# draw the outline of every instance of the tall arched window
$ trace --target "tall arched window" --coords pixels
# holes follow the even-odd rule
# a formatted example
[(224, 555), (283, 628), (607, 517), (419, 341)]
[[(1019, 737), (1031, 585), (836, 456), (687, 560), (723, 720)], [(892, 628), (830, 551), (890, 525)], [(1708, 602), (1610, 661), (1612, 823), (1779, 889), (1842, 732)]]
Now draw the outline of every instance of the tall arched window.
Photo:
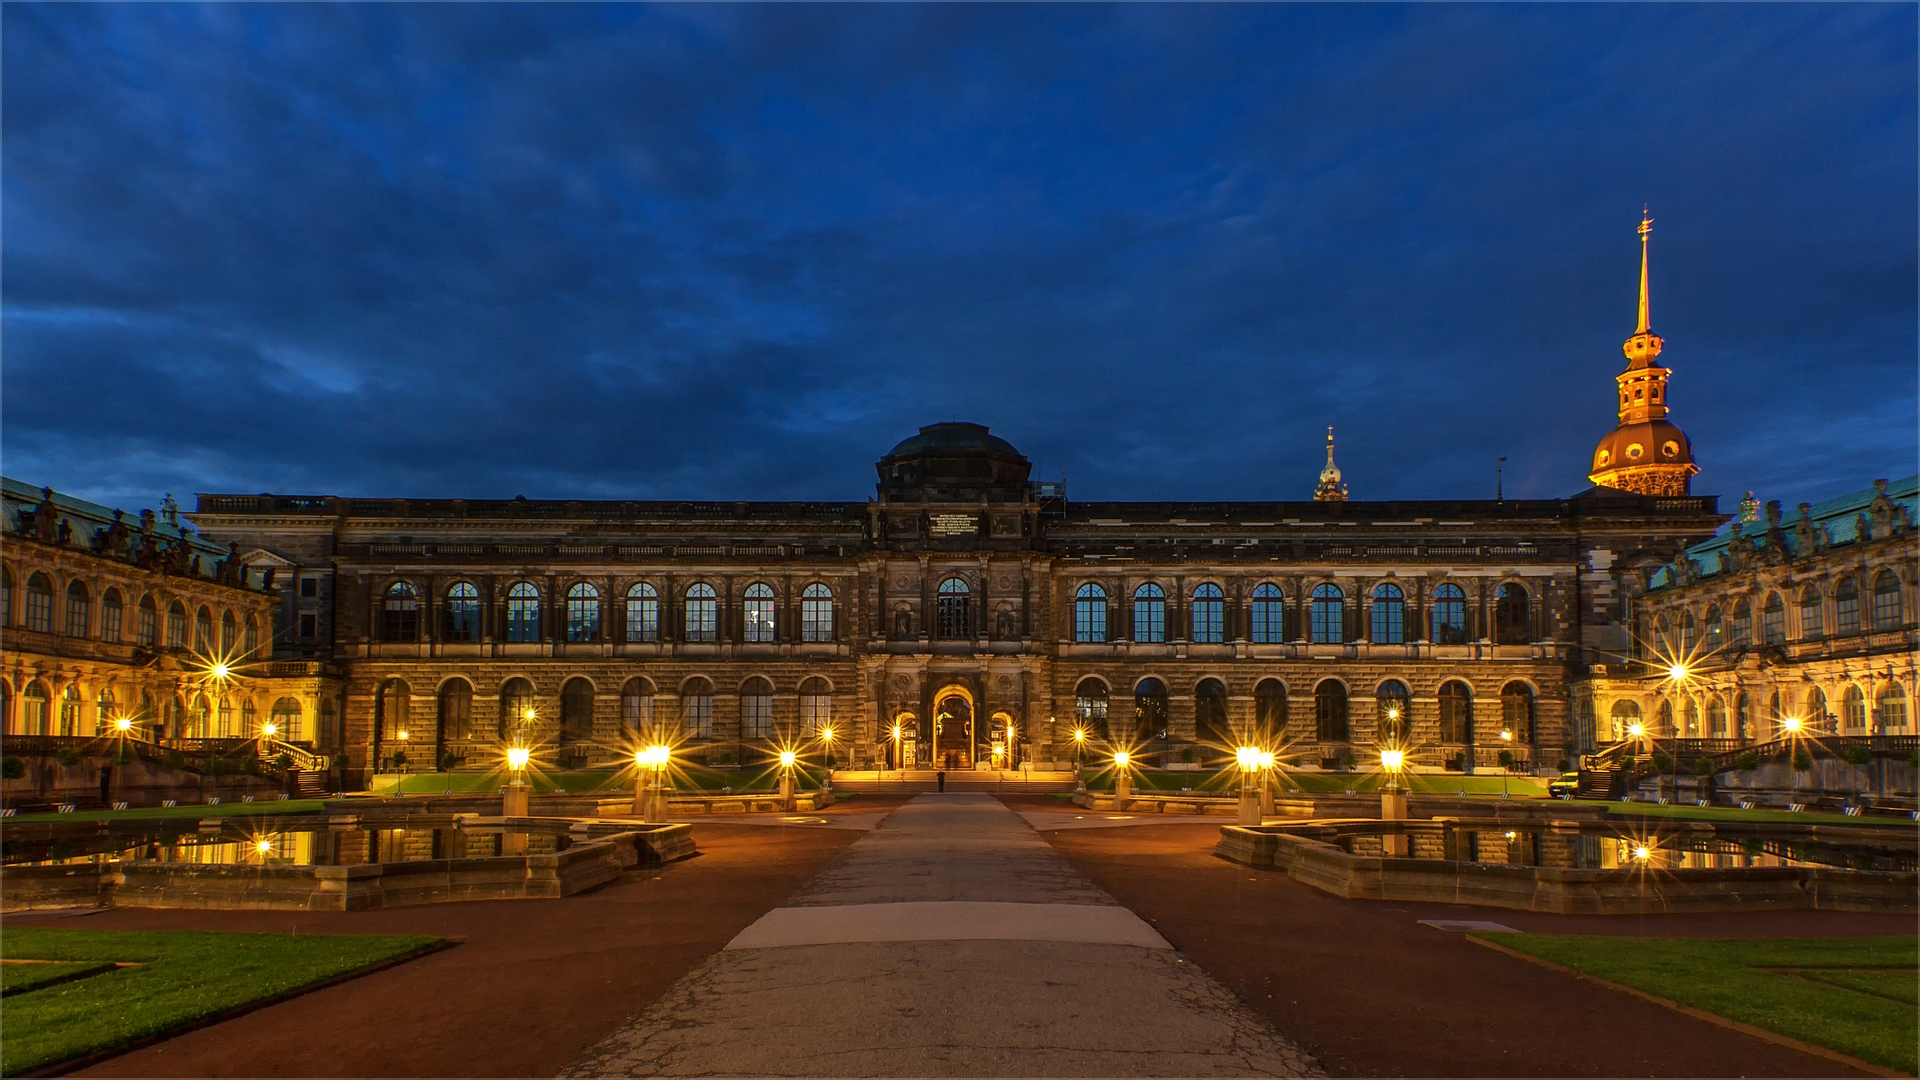
[(169, 648), (182, 649), (187, 648), (187, 630), (188, 620), (186, 610), (178, 600), (169, 607), (167, 631), (167, 644)]
[(318, 708), (318, 730), (316, 738), (321, 747), (339, 747), (342, 741), (340, 729), (337, 724), (337, 712), (334, 700), (330, 697), (321, 697)]
[(799, 688), (800, 717), (802, 729), (809, 737), (818, 738), (822, 730), (832, 726), (832, 703), (831, 688), (824, 678), (813, 676), (804, 680)]
[(1702, 725), (1700, 704), (1698, 699), (1689, 695), (1683, 700), (1682, 719), (1682, 730), (1679, 737), (1690, 738), (1702, 738)]
[(1858, 586), (1852, 578), (1844, 578), (1836, 585), (1834, 593), (1836, 611), (1835, 632), (1840, 635), (1858, 634), (1861, 630), (1861, 618)]
[(1316, 735), (1319, 742), (1347, 742), (1350, 738), (1349, 700), (1346, 686), (1337, 679), (1327, 679), (1318, 684), (1315, 689), (1316, 719)]
[(1858, 685), (1849, 683), (1845, 688), (1842, 698), (1842, 733), (1849, 735), (1865, 735), (1868, 730), (1868, 721), (1866, 697)]
[(1698, 625), (1692, 609), (1687, 609), (1682, 612), (1680, 621), (1681, 649), (1682, 655), (1690, 657), (1694, 654), (1698, 639)]
[(600, 636), (600, 598), (596, 587), (586, 582), (579, 582), (570, 587), (567, 596), (567, 641), (571, 643), (588, 643), (598, 641)]
[(959, 639), (973, 636), (970, 588), (962, 578), (950, 577), (940, 581), (937, 592), (937, 631), (940, 637), (946, 639)]
[(655, 685), (645, 677), (635, 677), (626, 681), (622, 688), (621, 695), (622, 725), (637, 736), (651, 734), (654, 728), (654, 707)]
[(1707, 720), (1705, 737), (1719, 739), (1728, 738), (1728, 715), (1726, 702), (1716, 693), (1708, 698), (1706, 713)]
[(1217, 585), (1206, 583), (1195, 588), (1192, 598), (1191, 625), (1192, 641), (1196, 643), (1224, 643), (1224, 601), (1222, 592)]
[(1373, 643), (1386, 644), (1402, 644), (1405, 640), (1405, 611), (1404, 594), (1398, 586), (1391, 584), (1382, 584), (1373, 591), (1370, 625), (1370, 639)]
[(704, 583), (698, 583), (687, 589), (684, 619), (685, 641), (695, 643), (710, 643), (718, 640), (717, 594), (713, 587)]
[(532, 643), (540, 641), (540, 594), (538, 588), (529, 582), (517, 582), (509, 589), (506, 604), (506, 640), (511, 643)]
[(1314, 643), (1343, 643), (1345, 639), (1343, 591), (1337, 586), (1327, 582), (1316, 587), (1311, 591), (1310, 608), (1310, 640)]
[(1500, 732), (1513, 732), (1513, 746), (1534, 746), (1537, 732), (1534, 728), (1534, 688), (1523, 682), (1509, 682), (1500, 692)]
[(45, 574), (36, 572), (29, 577), (26, 590), (25, 629), (40, 633), (52, 633), (53, 590), (50, 580)]
[(1450, 645), (1465, 644), (1468, 640), (1468, 632), (1466, 594), (1459, 586), (1449, 583), (1443, 583), (1435, 588), (1431, 606), (1431, 639), (1434, 644)]
[(46, 687), (38, 679), (28, 682), (22, 695), (21, 733), (28, 735), (52, 735), (50, 700)]
[(1764, 737), (1769, 740), (1780, 738), (1783, 732), (1782, 722), (1786, 715), (1784, 710), (1781, 692), (1776, 690), (1770, 695), (1768, 715), (1769, 723)]
[(626, 640), (630, 642), (657, 642), (659, 638), (659, 598), (654, 586), (645, 582), (639, 582), (629, 588), (626, 601)]
[(1085, 583), (1077, 589), (1074, 602), (1074, 641), (1081, 643), (1101, 643), (1106, 641), (1107, 628), (1107, 597), (1104, 589), (1096, 583)]
[(1750, 602), (1742, 597), (1733, 606), (1730, 624), (1730, 644), (1734, 650), (1744, 650), (1750, 648), (1752, 643), (1752, 614)]
[(0, 625), (10, 627), (14, 625), (13, 618), (14, 581), (10, 570), (0, 567)]
[(1075, 692), (1075, 717), (1076, 727), (1085, 733), (1087, 738), (1105, 740), (1112, 738), (1109, 723), (1109, 696), (1107, 686), (1098, 679), (1086, 678), (1080, 681)]
[(240, 704), (240, 725), (238, 729), (231, 733), (240, 737), (258, 737), (259, 731), (257, 724), (256, 706), (252, 698), (243, 698)]
[(79, 686), (70, 683), (61, 694), (59, 725), (57, 734), (68, 737), (82, 735), (83, 700)]
[(1501, 585), (1496, 592), (1494, 616), (1496, 644), (1526, 644), (1532, 639), (1528, 591), (1519, 584), (1512, 582)]
[(1386, 680), (1376, 690), (1376, 739), (1384, 747), (1407, 749), (1411, 743), (1411, 696), (1408, 687), (1398, 680)]
[(1784, 601), (1778, 592), (1769, 592), (1762, 609), (1762, 644), (1768, 646), (1777, 646), (1785, 643), (1786, 637)]
[(1632, 726), (1641, 722), (1641, 711), (1638, 704), (1630, 701), (1616, 701), (1610, 710), (1611, 730), (1611, 740), (1618, 741), (1632, 737)]
[(66, 636), (84, 638), (90, 634), (90, 595), (86, 586), (78, 580), (70, 582), (67, 590), (64, 629)]
[(1133, 607), (1133, 641), (1143, 643), (1161, 643), (1165, 641), (1165, 622), (1166, 612), (1165, 593), (1157, 584), (1147, 583), (1135, 589)]
[(756, 676), (747, 680), (741, 690), (741, 737), (747, 739), (766, 739), (773, 737), (773, 687), (765, 678)]
[(465, 643), (480, 641), (480, 597), (476, 586), (467, 582), (455, 583), (448, 591), (444, 609), (445, 628), (443, 633), (447, 642)]
[(374, 736), (376, 743), (384, 743), (388, 751), (405, 751), (414, 733), (411, 724), (411, 688), (406, 682), (394, 678), (383, 685), (376, 700), (376, 730)]
[(473, 688), (464, 679), (454, 678), (445, 683), (439, 691), (437, 724), (442, 743), (464, 743), (472, 738), (472, 710)]
[(108, 735), (114, 733), (117, 718), (116, 700), (110, 687), (102, 687), (98, 693), (92, 735)]
[(1873, 626), (1878, 631), (1898, 630), (1903, 621), (1901, 587), (1897, 577), (1891, 570), (1883, 570), (1875, 578), (1872, 600)]
[(1438, 694), (1440, 743), (1452, 745), (1470, 745), (1473, 739), (1473, 724), (1471, 692), (1465, 684), (1458, 681), (1449, 681), (1441, 686)]
[(1718, 604), (1708, 605), (1701, 627), (1704, 638), (1704, 647), (1710, 652), (1719, 650), (1725, 644), (1724, 621), (1722, 610)]
[(1907, 735), (1912, 733), (1909, 727), (1908, 708), (1905, 692), (1898, 683), (1890, 682), (1883, 685), (1876, 698), (1874, 734), (1883, 735)]
[(776, 641), (775, 626), (775, 594), (773, 589), (765, 583), (755, 583), (748, 586), (744, 594), (743, 611), (743, 627), (744, 641), (752, 643), (770, 643)]
[(400, 642), (410, 642), (418, 639), (419, 610), (418, 596), (414, 587), (408, 582), (395, 582), (386, 590), (383, 613), (381, 636), (383, 641)]
[(1288, 718), (1288, 700), (1286, 687), (1280, 680), (1271, 678), (1260, 681), (1255, 688), (1255, 720), (1258, 738), (1266, 745), (1273, 746), (1285, 734)]
[(229, 610), (222, 613), (220, 624), (221, 655), (225, 657), (234, 657), (239, 639), (238, 624), (233, 612)]
[(101, 640), (112, 643), (119, 643), (122, 639), (124, 605), (122, 595), (119, 590), (110, 588), (103, 594), (101, 606), (100, 635)]
[(1731, 734), (1733, 738), (1744, 739), (1749, 736), (1750, 712), (1750, 697), (1748, 691), (1743, 688), (1737, 691), (1732, 701)]
[(1656, 714), (1656, 722), (1653, 733), (1664, 736), (1672, 736), (1677, 735), (1674, 712), (1671, 700), (1664, 699), (1660, 700)]
[(702, 676), (688, 680), (682, 689), (680, 702), (685, 736), (691, 738), (712, 739), (714, 729), (714, 705), (712, 684)]
[(1227, 692), (1223, 683), (1216, 679), (1204, 679), (1195, 687), (1196, 736), (1199, 741), (1230, 750), (1237, 746), (1238, 742), (1230, 728), (1228, 718)]
[(801, 641), (807, 643), (821, 643), (833, 641), (835, 636), (833, 597), (831, 589), (823, 583), (812, 583), (803, 590), (801, 602)]
[(246, 617), (244, 625), (243, 637), (244, 655), (250, 658), (260, 649), (260, 624), (258, 618), (250, 612)]
[(1826, 698), (1823, 691), (1817, 686), (1810, 689), (1803, 719), (1805, 723), (1823, 731), (1831, 730), (1828, 726), (1829, 716)]
[(1800, 616), (1800, 640), (1815, 640), (1824, 635), (1823, 597), (1817, 586), (1809, 585), (1802, 590), (1799, 598)]
[(1135, 689), (1135, 737), (1139, 739), (1158, 739), (1166, 737), (1169, 713), (1168, 704), (1168, 694), (1164, 683), (1154, 677), (1140, 680)]
[(306, 737), (302, 720), (302, 711), (297, 699), (290, 697), (280, 697), (274, 702), (270, 711), (270, 721), (274, 726), (276, 738), (289, 742), (303, 741)]
[(194, 651), (204, 656), (212, 653), (216, 639), (215, 635), (214, 622), (210, 609), (203, 606), (196, 612), (194, 624)]
[(594, 702), (594, 689), (592, 683), (584, 678), (577, 677), (568, 680), (563, 686), (561, 695), (560, 742), (562, 746), (575, 746), (588, 742), (592, 737)]
[(1279, 587), (1271, 583), (1263, 583), (1255, 587), (1251, 595), (1249, 638), (1252, 643), (1271, 644), (1285, 642), (1284, 615), (1284, 596)]
[(136, 632), (135, 643), (144, 648), (155, 648), (158, 643), (158, 621), (157, 608), (153, 599), (149, 594), (141, 598), (137, 609)]
[(533, 685), (527, 679), (515, 677), (504, 684), (499, 695), (498, 724), (498, 737), (512, 745), (526, 745), (531, 737), (531, 731), (537, 720), (537, 707)]

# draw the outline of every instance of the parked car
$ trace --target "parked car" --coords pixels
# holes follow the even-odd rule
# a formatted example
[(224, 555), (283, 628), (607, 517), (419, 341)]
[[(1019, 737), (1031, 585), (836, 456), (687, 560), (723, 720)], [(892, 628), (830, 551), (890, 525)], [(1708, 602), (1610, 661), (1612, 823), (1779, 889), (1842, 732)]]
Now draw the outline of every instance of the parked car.
[(1563, 772), (1558, 778), (1551, 781), (1547, 785), (1549, 797), (1564, 799), (1572, 799), (1577, 792), (1579, 784), (1579, 772)]

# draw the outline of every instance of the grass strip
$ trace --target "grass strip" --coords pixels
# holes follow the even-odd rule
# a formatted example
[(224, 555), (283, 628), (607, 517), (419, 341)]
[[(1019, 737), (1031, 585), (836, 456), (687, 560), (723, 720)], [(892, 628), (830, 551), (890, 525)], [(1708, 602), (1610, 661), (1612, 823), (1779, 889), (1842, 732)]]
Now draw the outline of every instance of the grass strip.
[(9, 824), (56, 822), (186, 819), (195, 820), (212, 817), (309, 813), (323, 809), (324, 800), (310, 799), (306, 800), (278, 800), (214, 805), (192, 804), (170, 807), (147, 807), (124, 810), (105, 810), (77, 811), (69, 814), (47, 813), (18, 816), (7, 820)]
[(443, 939), (422, 936), (292, 935), (182, 931), (104, 931), (8, 927), (0, 937), (0, 949), (7, 958), (141, 965), (9, 996), (0, 1018), (0, 1075), (18, 1075), (84, 1056), (182, 1031), (208, 1019), (242, 1010), (367, 968), (435, 949)]
[(67, 981), (113, 970), (114, 965), (108, 963), (0, 962), (0, 996), (9, 996), (51, 984)]
[[(1777, 824), (1803, 824), (1843, 825), (1850, 827), (1913, 829), (1911, 820), (1883, 817), (1850, 817), (1842, 814), (1764, 809), (1744, 809), (1736, 807), (1705, 807), (1651, 803), (1628, 803), (1610, 802), (1605, 804), (1612, 815), (1708, 821), (1738, 821)], [(1577, 800), (1586, 803), (1591, 800)]]
[[(1911, 1005), (1882, 995), (1875, 987), (1903, 979), (1909, 990), (1920, 981), (1920, 940), (1912, 936), (1808, 939), (1698, 939), (1485, 933), (1471, 935), (1550, 962), (1709, 1013), (1912, 1075), (1920, 1065), (1920, 1013)], [(1858, 987), (1838, 984), (1842, 974), (1863, 976)]]

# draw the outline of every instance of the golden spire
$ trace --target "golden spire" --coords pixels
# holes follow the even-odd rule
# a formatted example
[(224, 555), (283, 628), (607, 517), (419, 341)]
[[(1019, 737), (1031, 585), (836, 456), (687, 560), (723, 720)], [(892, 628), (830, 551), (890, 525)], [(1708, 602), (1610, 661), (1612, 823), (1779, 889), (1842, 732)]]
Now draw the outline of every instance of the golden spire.
[(1643, 206), (1643, 219), (1638, 228), (1638, 232), (1642, 240), (1642, 263), (1640, 279), (1637, 334), (1647, 333), (1650, 329), (1650, 312), (1648, 278), (1648, 240), (1653, 219), (1647, 214), (1647, 208)]
[(1342, 482), (1342, 474), (1334, 460), (1334, 442), (1333, 427), (1329, 424), (1327, 439), (1327, 459), (1326, 464), (1320, 475), (1314, 496), (1315, 501), (1345, 501), (1348, 496), (1347, 486)]

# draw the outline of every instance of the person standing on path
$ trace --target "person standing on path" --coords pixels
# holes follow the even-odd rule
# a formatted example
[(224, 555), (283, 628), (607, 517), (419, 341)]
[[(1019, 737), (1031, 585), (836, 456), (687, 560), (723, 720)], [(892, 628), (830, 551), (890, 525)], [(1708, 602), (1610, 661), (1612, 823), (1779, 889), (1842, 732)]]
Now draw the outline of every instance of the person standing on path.
[(937, 791), (944, 794), (944, 787), (946, 774), (944, 770), (938, 770), (936, 773)]

